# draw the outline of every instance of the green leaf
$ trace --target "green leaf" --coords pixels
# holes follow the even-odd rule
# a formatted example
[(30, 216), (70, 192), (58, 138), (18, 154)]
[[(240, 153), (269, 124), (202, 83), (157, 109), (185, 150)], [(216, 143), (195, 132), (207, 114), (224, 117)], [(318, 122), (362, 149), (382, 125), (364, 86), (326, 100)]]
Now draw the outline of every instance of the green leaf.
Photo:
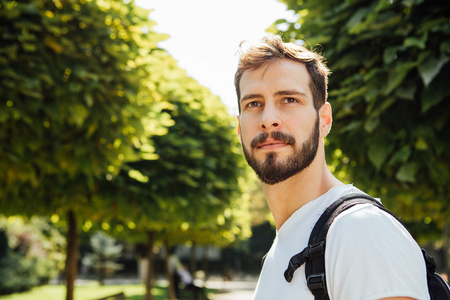
[(403, 85), (401, 86), (395, 90), (395, 96), (396, 96), (402, 99), (410, 100), (414, 100), (415, 98), (415, 94), (417, 87), (416, 85)]
[(33, 98), (40, 99), (42, 99), (43, 98), (43, 94), (41, 92), (28, 90), (23, 90), (22, 93)]
[(422, 24), (421, 25), (418, 31), (420, 33), (425, 33), (425, 34), (430, 31), (436, 31), (440, 29), (448, 28), (448, 18), (437, 18), (439, 19), (434, 19), (428, 20)]
[(88, 116), (89, 115), (89, 111), (86, 108), (86, 107), (80, 104), (76, 104), (76, 105), (72, 107), (71, 112), (71, 117), (74, 122), (78, 127), (82, 127), (83, 124), (85, 120)]
[(442, 55), (438, 58), (437, 58), (433, 56), (428, 52), (428, 53), (424, 53), (425, 57), (420, 63), (418, 69), (421, 76), (424, 84), (425, 86), (429, 86), (431, 82), (439, 72), (444, 65), (449, 61), (449, 57), (445, 55)]
[(403, 68), (399, 67), (401, 68), (397, 68), (389, 70), (388, 74), (386, 90), (385, 91), (386, 95), (389, 94), (402, 83), (408, 73), (410, 69), (409, 67)]
[(155, 160), (159, 159), (159, 155), (158, 155), (154, 153), (141, 153), (140, 157), (144, 160)]
[(386, 29), (398, 27), (399, 25), (401, 26), (402, 19), (403, 19), (401, 15), (396, 15), (389, 11), (383, 15), (377, 17), (382, 18), (384, 19), (379, 22), (375, 23), (370, 26), (370, 29), (374, 31), (375, 30), (381, 30), (386, 28)]
[(60, 54), (62, 53), (64, 49), (62, 45), (57, 42), (56, 40), (52, 39), (46, 39), (45, 41), (45, 45), (53, 50), (55, 53)]
[(422, 150), (423, 151), (428, 149), (428, 145), (424, 139), (420, 137), (419, 137), (416, 142), (415, 144), (415, 148), (418, 150)]
[(18, 74), (11, 68), (8, 68), (0, 70), (0, 76), (1, 74), (3, 78), (9, 77), (15, 80), (20, 80), (22, 79), (19, 74)]
[(350, 34), (358, 34), (365, 29), (366, 26), (363, 21), (372, 11), (372, 9), (367, 7), (363, 7), (365, 8), (362, 8), (357, 11), (353, 15), (349, 20), (346, 25)]
[(402, 0), (401, 2), (404, 6), (408, 7), (412, 7), (412, 6), (421, 4), (424, 0)]
[(424, 50), (426, 46), (426, 40), (427, 40), (426, 36), (421, 37), (423, 38), (411, 37), (409, 37), (405, 39), (403, 45), (406, 47), (416, 47), (422, 50)]
[(0, 110), (0, 123), (5, 123), (5, 121), (7, 121), (9, 117), (9, 115), (7, 109), (4, 109), (4, 108)]
[(394, 165), (398, 163), (406, 163), (408, 160), (412, 152), (411, 147), (407, 145), (396, 152), (395, 153), (389, 161), (389, 165)]
[(398, 52), (399, 47), (389, 47), (385, 49), (383, 53), (383, 60), (385, 64), (389, 64), (393, 62), (395, 59), (397, 55), (397, 50)]
[(396, 179), (402, 182), (411, 183), (415, 183), (416, 179), (415, 178), (418, 168), (416, 164), (414, 163), (408, 163), (403, 165), (399, 168), (399, 169), (396, 174)]
[(380, 123), (380, 119), (378, 117), (375, 117), (367, 119), (364, 125), (364, 128), (367, 133), (372, 133), (376, 128), (379, 124)]
[(440, 49), (442, 53), (446, 53), (450, 54), (450, 41), (448, 40), (441, 42), (441, 44)]
[(421, 94), (421, 99), (420, 97), (422, 107), (421, 109), (422, 113), (426, 113), (429, 109), (443, 101), (446, 97), (450, 95), (450, 89), (448, 88), (449, 68), (443, 68), (448, 71), (445, 72), (436, 77), (428, 87), (423, 90)]
[(35, 44), (27, 43), (22, 43), (22, 49), (23, 47), (24, 51), (29, 52), (36, 52), (37, 50), (37, 46)]
[(180, 174), (177, 176), (177, 180), (188, 185), (192, 187), (198, 187), (199, 184), (189, 176), (185, 174)]
[(369, 159), (374, 166), (379, 171), (385, 162), (388, 156), (391, 152), (392, 150), (392, 146), (387, 146), (382, 143), (373, 143), (368, 150), (368, 155)]
[(345, 133), (346, 131), (350, 131), (350, 132), (354, 130), (360, 126), (361, 125), (361, 121), (355, 121), (357, 120), (353, 121), (352, 121), (347, 124), (349, 125), (344, 126), (340, 131), (340, 133)]
[(134, 179), (138, 181), (143, 183), (147, 183), (149, 181), (149, 177), (142, 174), (140, 171), (136, 170), (130, 170), (128, 173), (128, 175), (129, 177)]

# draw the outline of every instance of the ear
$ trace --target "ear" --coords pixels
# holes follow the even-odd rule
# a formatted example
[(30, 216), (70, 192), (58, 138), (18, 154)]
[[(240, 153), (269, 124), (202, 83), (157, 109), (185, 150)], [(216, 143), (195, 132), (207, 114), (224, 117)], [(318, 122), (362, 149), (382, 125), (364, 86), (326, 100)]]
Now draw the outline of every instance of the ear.
[(242, 139), (240, 127), (240, 116), (238, 115), (236, 115), (236, 118), (238, 122), (237, 129), (237, 135), (238, 133), (239, 140), (242, 146)]
[(319, 109), (320, 125), (320, 135), (322, 138), (326, 137), (329, 133), (331, 129), (332, 125), (332, 110), (331, 106), (329, 102), (327, 102)]

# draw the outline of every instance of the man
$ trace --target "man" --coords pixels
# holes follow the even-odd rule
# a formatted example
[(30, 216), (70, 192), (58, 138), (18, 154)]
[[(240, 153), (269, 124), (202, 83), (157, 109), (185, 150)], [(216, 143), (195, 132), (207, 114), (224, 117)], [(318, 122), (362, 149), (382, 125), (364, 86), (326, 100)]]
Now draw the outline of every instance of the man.
[[(315, 299), (307, 288), (303, 264), (294, 274), (292, 282), (288, 283), (283, 275), (291, 257), (306, 248), (312, 228), (326, 207), (343, 195), (360, 191), (351, 185), (345, 185), (332, 175), (325, 162), (324, 139), (331, 129), (332, 119), (331, 105), (327, 102), (327, 79), (329, 72), (321, 56), (295, 44), (285, 43), (278, 36), (272, 35), (264, 38), (261, 43), (253, 46), (241, 54), (235, 78), (235, 84), (239, 103), (238, 132), (246, 159), (259, 177), (276, 226), (276, 237), (264, 263), (253, 299)], [(328, 233), (325, 255), (327, 287), (330, 299), (349, 300), (374, 299), (429, 299), (424, 261), (419, 247), (409, 234), (394, 218), (371, 205), (358, 205), (343, 213), (335, 220)]]
[(194, 299), (204, 299), (208, 300), (205, 290), (199, 286), (195, 285), (194, 281), (186, 265), (182, 263), (178, 257), (175, 252), (175, 248), (173, 246), (170, 250), (169, 265), (171, 269), (172, 275), (174, 281), (176, 298), (181, 299), (180, 283), (184, 284), (184, 289), (187, 290), (192, 291)]

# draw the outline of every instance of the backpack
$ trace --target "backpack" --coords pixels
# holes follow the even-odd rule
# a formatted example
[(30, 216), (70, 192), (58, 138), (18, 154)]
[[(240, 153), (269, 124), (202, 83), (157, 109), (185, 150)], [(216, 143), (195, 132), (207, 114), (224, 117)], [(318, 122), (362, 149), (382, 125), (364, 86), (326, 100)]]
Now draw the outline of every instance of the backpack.
[[(291, 282), (296, 269), (306, 262), (305, 273), (308, 288), (314, 296), (316, 300), (329, 300), (326, 284), (325, 265), (325, 261), (326, 235), (334, 219), (342, 212), (358, 204), (372, 204), (391, 215), (398, 220), (396, 216), (384, 207), (380, 202), (365, 194), (358, 194), (354, 193), (342, 197), (330, 205), (321, 216), (314, 227), (311, 233), (308, 245), (305, 249), (291, 258), (284, 274), (286, 281)], [(447, 282), (439, 274), (435, 273), (436, 267), (434, 259), (422, 248), (423, 257), (426, 263), (426, 267), (428, 288), (431, 300), (450, 300), (450, 288)]]

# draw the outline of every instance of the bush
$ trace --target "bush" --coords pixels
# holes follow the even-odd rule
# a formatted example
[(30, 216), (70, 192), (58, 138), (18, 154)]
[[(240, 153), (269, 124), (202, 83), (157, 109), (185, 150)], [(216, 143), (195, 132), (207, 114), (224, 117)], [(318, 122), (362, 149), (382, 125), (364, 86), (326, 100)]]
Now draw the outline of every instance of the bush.
[(25, 257), (12, 251), (11, 250), (8, 244), (8, 239), (4, 230), (0, 230), (0, 295), (4, 295), (28, 290), (37, 285), (38, 281), (32, 269), (33, 262)]
[(123, 268), (122, 264), (115, 263), (122, 254), (123, 246), (116, 244), (114, 238), (110, 237), (103, 232), (98, 232), (91, 236), (90, 243), (92, 248), (92, 252), (87, 254), (83, 259), (83, 264), (94, 270), (98, 277), (98, 280), (103, 286), (105, 277), (111, 275), (116, 271)]
[(57, 275), (60, 268), (58, 258), (64, 255), (58, 251), (62, 247), (58, 242), (60, 234), (55, 230), (49, 230), (49, 224), (40, 218), (34, 218), (29, 222), (25, 222), (22, 218), (12, 217), (7, 219), (0, 217), (0, 295), (4, 295), (28, 290), (36, 286), (48, 283), (53, 278)]

